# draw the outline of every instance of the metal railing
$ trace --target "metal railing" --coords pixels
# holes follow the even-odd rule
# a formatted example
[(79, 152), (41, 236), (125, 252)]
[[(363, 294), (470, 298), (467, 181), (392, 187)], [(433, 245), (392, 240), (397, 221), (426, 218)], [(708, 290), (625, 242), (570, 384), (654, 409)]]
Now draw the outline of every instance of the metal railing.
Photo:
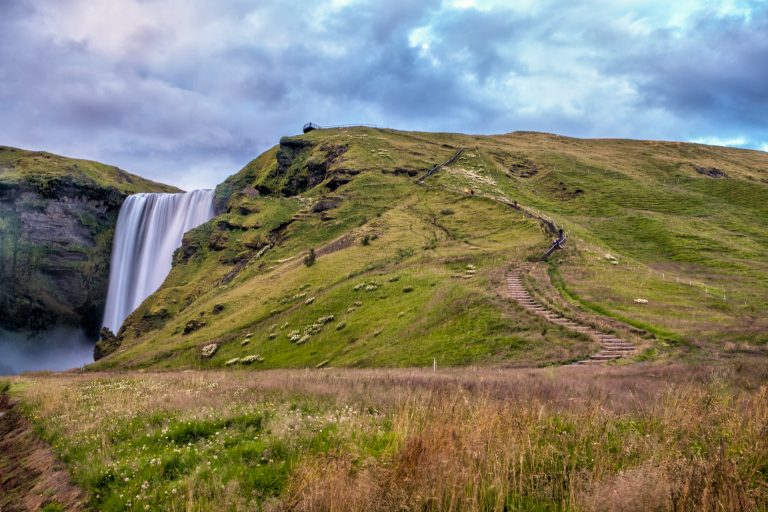
[(322, 129), (334, 129), (353, 128), (360, 127), (380, 129), (381, 127), (377, 125), (369, 124), (349, 124), (345, 125), (321, 126), (311, 122), (304, 124), (303, 131), (304, 133), (308, 133), (310, 131)]
[(463, 152), (465, 148), (461, 146), (452, 157), (448, 160), (442, 163), (436, 164), (430, 169), (427, 172), (427, 173), (418, 179), (417, 182), (421, 182), (422, 181), (433, 174), (438, 170), (443, 167), (449, 165), (453, 163), (460, 157)]

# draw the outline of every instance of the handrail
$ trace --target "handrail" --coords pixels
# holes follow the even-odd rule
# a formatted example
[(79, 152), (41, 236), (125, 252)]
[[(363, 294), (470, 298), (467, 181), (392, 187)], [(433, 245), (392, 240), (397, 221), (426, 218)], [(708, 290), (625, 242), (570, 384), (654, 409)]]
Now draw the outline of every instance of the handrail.
[(427, 171), (427, 173), (418, 179), (417, 182), (421, 182), (422, 181), (433, 174), (438, 170), (443, 167), (451, 164), (455, 162), (460, 156), (463, 152), (465, 148), (461, 146), (452, 157), (443, 163), (435, 164), (432, 168)]
[(565, 242), (567, 238), (567, 236), (561, 228), (559, 238), (553, 241), (553, 242), (549, 248), (543, 256), (543, 259), (546, 260), (556, 249), (560, 249)]
[(363, 127), (379, 129), (381, 128), (380, 126), (371, 124), (354, 124), (340, 125), (326, 126), (324, 127), (311, 122), (305, 124), (303, 128), (303, 132), (306, 133), (310, 131), (322, 129), (337, 129), (348, 128)]
[[(538, 220), (549, 232), (558, 236), (558, 238), (552, 244), (542, 258), (545, 259), (555, 250), (561, 248), (565, 243), (567, 236), (562, 228), (559, 227), (555, 221), (540, 214), (533, 209), (518, 204), (517, 201), (511, 202), (505, 198), (490, 196), (486, 196), (491, 199), (507, 205), (521, 212), (531, 218)], [(441, 168), (456, 162), (465, 149), (462, 145), (450, 159), (442, 163), (436, 164), (424, 175), (417, 179), (417, 183), (421, 183), (425, 179), (433, 174)]]

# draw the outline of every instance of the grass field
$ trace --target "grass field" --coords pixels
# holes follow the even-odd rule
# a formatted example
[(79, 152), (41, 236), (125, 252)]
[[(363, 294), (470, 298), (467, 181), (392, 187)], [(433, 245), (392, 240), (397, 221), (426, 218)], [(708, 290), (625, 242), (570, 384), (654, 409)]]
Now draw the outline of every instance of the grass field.
[(262, 372), (225, 371), (24, 376), (12, 379), (11, 394), (23, 401), (23, 409), (71, 470), (74, 480), (86, 491), (91, 509), (106, 511), (147, 510), (442, 510), (619, 510), (768, 510), (768, 367), (764, 359), (737, 358), (717, 365), (644, 364), (610, 368), (558, 368), (531, 370), (472, 368), (449, 370), (278, 370)]

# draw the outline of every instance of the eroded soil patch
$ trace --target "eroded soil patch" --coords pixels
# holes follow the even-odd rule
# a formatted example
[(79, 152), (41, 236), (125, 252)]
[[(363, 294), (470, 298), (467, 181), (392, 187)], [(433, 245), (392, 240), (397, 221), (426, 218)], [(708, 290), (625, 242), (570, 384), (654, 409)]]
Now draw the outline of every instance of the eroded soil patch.
[(56, 459), (49, 446), (36, 436), (28, 420), (23, 416), (14, 402), (10, 400), (7, 394), (1, 394), (0, 399), (0, 511), (7, 512), (40, 510), (47, 506), (69, 511), (78, 511), (83, 510), (84, 493), (72, 483), (64, 466)]

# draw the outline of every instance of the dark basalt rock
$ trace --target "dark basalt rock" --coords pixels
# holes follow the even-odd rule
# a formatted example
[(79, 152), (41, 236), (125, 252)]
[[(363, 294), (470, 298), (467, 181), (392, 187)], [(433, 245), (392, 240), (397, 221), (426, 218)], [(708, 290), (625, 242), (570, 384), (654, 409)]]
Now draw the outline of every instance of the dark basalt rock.
[(107, 356), (117, 350), (120, 346), (121, 342), (110, 329), (103, 327), (100, 332), (99, 340), (96, 343), (93, 354), (95, 362)]
[(72, 180), (59, 179), (44, 183), (0, 184), (0, 266), (0, 327), (12, 330), (37, 330), (50, 328), (59, 324), (83, 326), (93, 337), (98, 332), (108, 284), (111, 247), (117, 216), (124, 196), (114, 189), (100, 189), (94, 186), (76, 184)]
[(522, 178), (528, 178), (534, 176), (539, 173), (539, 169), (537, 165), (533, 162), (529, 160), (525, 160), (522, 162), (510, 164), (509, 170), (513, 175), (518, 176)]
[(278, 174), (285, 174), (296, 158), (299, 155), (305, 150), (310, 148), (314, 145), (311, 141), (300, 138), (286, 137), (282, 137), (279, 142), (280, 148), (277, 153), (276, 156), (278, 167)]
[(341, 202), (341, 198), (335, 197), (327, 197), (319, 200), (312, 208), (312, 213), (318, 213), (337, 208)]
[(206, 325), (206, 322), (194, 319), (187, 322), (183, 330), (183, 335), (187, 335), (193, 332), (198, 330)]
[(220, 251), (226, 249), (228, 240), (226, 233), (216, 232), (218, 233), (213, 233), (209, 239), (208, 245), (210, 249), (216, 251)]
[(326, 179), (331, 165), (341, 157), (349, 147), (345, 145), (325, 145), (319, 148), (324, 155), (309, 151), (315, 146), (311, 141), (298, 138), (289, 138), (283, 137), (280, 142), (280, 148), (277, 153), (277, 168), (276, 177), (286, 177), (280, 190), (281, 194), (288, 196), (296, 195), (321, 183)]
[(402, 176), (406, 175), (410, 177), (413, 177), (417, 175), (421, 172), (426, 172), (424, 171), (420, 171), (417, 169), (398, 167), (391, 171), (382, 170), (385, 174), (390, 173), (398, 176)]
[(174, 261), (180, 253), (180, 258), (182, 262), (188, 261), (191, 257), (195, 255), (200, 248), (197, 242), (193, 239), (185, 235), (182, 239), (182, 243), (181, 247), (177, 251), (174, 256)]
[(348, 178), (343, 176), (335, 176), (329, 180), (325, 185), (329, 190), (334, 191), (340, 187), (350, 182), (352, 178)]
[(696, 166), (695, 169), (697, 173), (713, 178), (726, 178), (729, 176), (725, 172), (717, 168), (713, 167), (706, 167)]

